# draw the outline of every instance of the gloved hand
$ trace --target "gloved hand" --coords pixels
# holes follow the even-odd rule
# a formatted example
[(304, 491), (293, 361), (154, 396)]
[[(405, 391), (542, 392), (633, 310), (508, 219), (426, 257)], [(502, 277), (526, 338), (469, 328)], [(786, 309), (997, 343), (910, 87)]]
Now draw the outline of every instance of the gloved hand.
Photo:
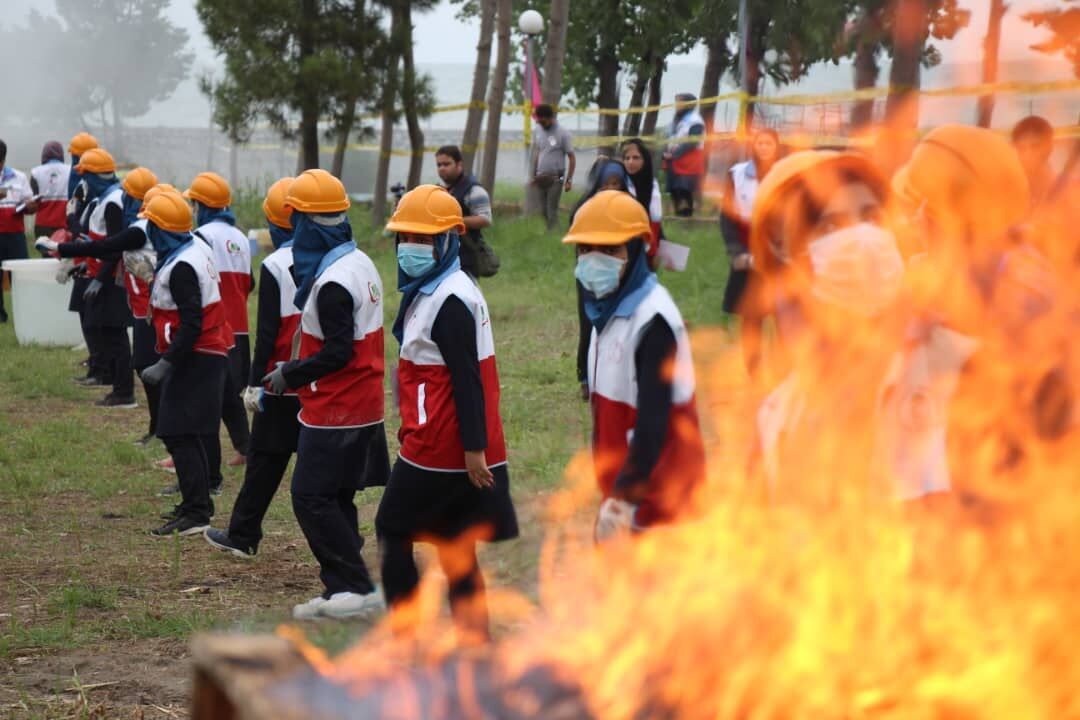
[(601, 543), (620, 535), (629, 534), (632, 525), (637, 506), (624, 500), (613, 498), (608, 498), (600, 505), (595, 528), (595, 538), (597, 543)]
[(152, 283), (156, 261), (156, 254), (152, 252), (144, 250), (123, 252), (124, 265), (127, 271), (139, 279), (148, 284)]
[(83, 299), (86, 302), (92, 302), (100, 293), (103, 287), (103, 283), (95, 277), (90, 283), (84, 292)]
[(264, 411), (263, 398), (266, 390), (262, 387), (247, 386), (241, 394), (246, 409), (252, 412), (260, 412)]
[(43, 237), (38, 237), (35, 243), (35, 247), (38, 251), (51, 254), (56, 253), (59, 244), (47, 237), (41, 236)]
[(285, 379), (283, 372), (283, 365), (279, 364), (274, 370), (267, 374), (262, 378), (261, 382), (265, 384), (269, 384), (271, 392), (278, 395), (285, 394), (289, 388)]
[(60, 265), (56, 273), (55, 278), (56, 282), (62, 285), (67, 283), (76, 270), (75, 261), (69, 258), (61, 260)]
[(148, 385), (159, 385), (168, 377), (172, 374), (174, 368), (168, 360), (162, 358), (152, 365), (144, 369), (140, 374), (141, 379)]

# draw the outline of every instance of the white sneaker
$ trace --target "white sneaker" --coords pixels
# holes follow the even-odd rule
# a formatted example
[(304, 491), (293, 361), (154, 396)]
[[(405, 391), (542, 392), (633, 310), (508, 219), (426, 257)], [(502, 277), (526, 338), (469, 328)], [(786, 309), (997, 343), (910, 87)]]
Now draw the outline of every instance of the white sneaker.
[(344, 618), (362, 616), (371, 616), (385, 611), (386, 607), (382, 592), (377, 588), (368, 594), (361, 594), (349, 592), (342, 592), (334, 594), (318, 608), (318, 614), (323, 617), (338, 618)]
[(319, 617), (321, 607), (329, 601), (320, 595), (306, 602), (293, 606), (292, 617), (297, 620), (312, 620)]

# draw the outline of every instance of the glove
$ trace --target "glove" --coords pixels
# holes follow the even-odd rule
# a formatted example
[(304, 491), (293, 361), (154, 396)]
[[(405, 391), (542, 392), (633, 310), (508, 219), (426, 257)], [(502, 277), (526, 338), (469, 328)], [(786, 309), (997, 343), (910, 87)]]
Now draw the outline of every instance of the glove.
[(86, 302), (92, 302), (100, 293), (103, 287), (103, 283), (95, 277), (90, 283), (84, 292), (83, 299)]
[(604, 542), (620, 535), (624, 535), (630, 532), (637, 506), (626, 501), (614, 498), (608, 498), (600, 505), (595, 528), (595, 538), (597, 543)]
[(58, 243), (47, 237), (38, 237), (35, 243), (35, 248), (39, 251), (45, 253), (53, 254), (57, 251)]
[(260, 412), (264, 411), (263, 398), (266, 390), (262, 387), (248, 386), (241, 394), (246, 409), (252, 412)]
[(152, 365), (144, 369), (140, 374), (142, 381), (149, 385), (159, 385), (168, 377), (173, 373), (173, 366), (169, 361), (162, 358)]
[(278, 395), (285, 394), (289, 388), (283, 373), (283, 365), (279, 364), (274, 370), (263, 377), (261, 382), (265, 384), (269, 384), (271, 392)]
[(62, 285), (67, 283), (76, 270), (75, 262), (71, 259), (64, 259), (60, 261), (60, 266), (57, 271), (55, 277), (56, 282)]
[(123, 252), (123, 256), (125, 268), (129, 273), (148, 284), (152, 283), (156, 261), (156, 254), (152, 252), (144, 250)]

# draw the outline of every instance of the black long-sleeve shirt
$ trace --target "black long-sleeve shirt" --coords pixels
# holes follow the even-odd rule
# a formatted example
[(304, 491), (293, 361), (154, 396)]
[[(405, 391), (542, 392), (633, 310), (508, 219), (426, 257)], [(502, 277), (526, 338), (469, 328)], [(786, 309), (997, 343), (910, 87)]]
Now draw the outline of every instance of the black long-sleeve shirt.
[(278, 282), (265, 265), (261, 267), (258, 288), (258, 304), (254, 350), (248, 386), (256, 387), (262, 384), (261, 379), (273, 369), (269, 366), (281, 324), (280, 290)]
[(638, 501), (659, 459), (668, 434), (673, 403), (672, 369), (676, 351), (676, 339), (671, 328), (661, 315), (656, 315), (646, 327), (634, 356), (637, 379), (637, 416), (633, 435), (625, 462), (616, 479), (615, 494), (633, 501)]
[(175, 365), (185, 362), (194, 350), (195, 345), (202, 332), (202, 304), (198, 278), (194, 269), (187, 262), (179, 261), (174, 266), (169, 277), (169, 290), (177, 306), (180, 318), (180, 325), (172, 334), (171, 343), (162, 358)]
[(737, 256), (749, 252), (749, 223), (736, 212), (734, 199), (735, 195), (734, 180), (729, 172), (725, 179), (723, 208), (721, 208), (720, 223), (721, 232), (729, 260), (733, 259)]
[(431, 336), (439, 349), (450, 375), (455, 407), (463, 449), (467, 451), (486, 450), (487, 440), (485, 401), (479, 366), (475, 319), (464, 303), (456, 296), (451, 295), (445, 300), (436, 317), (432, 327)]
[(344, 368), (352, 358), (354, 339), (354, 306), (352, 297), (344, 287), (336, 283), (327, 283), (319, 291), (315, 301), (320, 325), (324, 338), (323, 347), (312, 356), (286, 363), (282, 369), (288, 388), (296, 388), (319, 379)]
[[(124, 230), (123, 212), (121, 207), (113, 203), (105, 207), (104, 215), (106, 226), (106, 238), (119, 234)], [(120, 253), (114, 253), (102, 258), (102, 264), (95, 278), (104, 283), (112, 281), (115, 276), (115, 270), (121, 258)]]
[(116, 234), (99, 241), (81, 241), (59, 244), (57, 251), (60, 257), (108, 257), (119, 253), (141, 249), (145, 245), (147, 237), (145, 232), (141, 227), (131, 226)]

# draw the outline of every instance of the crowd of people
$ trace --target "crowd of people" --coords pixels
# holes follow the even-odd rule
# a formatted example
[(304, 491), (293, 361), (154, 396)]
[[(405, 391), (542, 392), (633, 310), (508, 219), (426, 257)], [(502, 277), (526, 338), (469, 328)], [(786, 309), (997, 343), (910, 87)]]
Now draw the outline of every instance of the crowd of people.
[[(490, 196), (463, 168), (460, 149), (448, 145), (435, 152), (441, 185), (420, 185), (403, 195), (386, 227), (396, 237), (398, 313), (388, 325), (399, 356), (391, 381), (400, 421), (398, 457), (390, 459), (384, 425), (384, 287), (376, 267), (352, 237), (345, 186), (328, 172), (313, 169), (271, 184), (262, 207), (274, 250), (263, 260), (256, 283), (247, 239), (236, 227), (230, 184), (213, 172), (200, 173), (182, 192), (140, 166), (119, 179), (114, 159), (82, 132), (71, 140), (67, 167), (59, 143), (48, 142), (30, 180), (5, 165), (0, 188), (0, 243), (8, 257), (26, 214), (38, 212), (38, 250), (63, 259), (57, 281), (72, 283), (71, 310), (79, 313), (90, 356), (83, 384), (109, 386), (103, 407), (134, 406), (133, 367), (146, 389), (151, 436), (162, 438), (175, 468), (179, 502), (152, 536), (203, 536), (209, 544), (242, 559), (256, 556), (262, 537), (262, 521), (294, 454), (291, 506), (319, 567), (324, 592), (292, 609), (295, 619), (368, 615), (389, 608), (405, 633), (419, 582), (413, 543), (433, 542), (447, 577), (452, 614), (463, 639), (485, 642), (489, 623), (476, 545), (515, 538), (519, 531), (511, 492), (492, 316), (477, 279), (497, 273), (499, 259), (482, 235), (492, 221)], [(820, 421), (841, 418), (864, 430), (840, 451), (887, 485), (886, 496), (928, 506), (962, 494), (965, 458), (954, 450), (974, 434), (1016, 427), (988, 411), (962, 426), (951, 424), (949, 407), (969, 396), (1018, 391), (1011, 376), (992, 389), (964, 382), (971, 364), (1006, 364), (1019, 335), (1066, 302), (1068, 294), (1051, 280), (1069, 272), (1077, 250), (1063, 246), (1076, 209), (1073, 185), (1051, 172), (1052, 128), (1038, 117), (1017, 124), (1011, 142), (986, 129), (944, 126), (921, 138), (908, 163), (889, 179), (867, 156), (851, 151), (807, 150), (785, 155), (777, 133), (760, 129), (749, 142), (749, 157), (727, 171), (720, 229), (732, 268), (721, 301), (741, 321), (744, 361), (751, 378), (763, 378), (765, 324), (776, 326), (769, 365), (782, 368), (758, 408), (750, 469), (768, 497), (814, 501), (792, 449), (814, 446)], [(657, 274), (657, 252), (665, 234), (652, 150), (636, 138), (597, 164), (561, 242), (573, 247), (581, 332), (577, 368), (582, 397), (592, 403), (594, 468), (601, 499), (594, 526), (597, 543), (640, 533), (692, 514), (706, 479), (704, 444), (695, 403), (694, 368), (686, 322)], [(532, 167), (549, 225), (557, 218), (558, 197), (572, 187), (575, 157), (568, 137), (541, 106), (543, 134)], [(1053, 355), (1043, 357), (1028, 411), (1046, 438), (1074, 427), (1072, 379)], [(385, 485), (375, 522), (383, 586), (377, 587), (362, 558), (355, 492)], [(221, 423), (247, 468), (227, 525), (211, 527), (221, 483)], [(665, 150), (664, 161), (695, 176), (698, 158)], [(675, 122), (688, 137), (698, 131), (701, 116), (688, 106)], [(248, 343), (248, 296), (258, 289), (254, 348)], [(675, 173), (679, 214), (697, 191)]]

